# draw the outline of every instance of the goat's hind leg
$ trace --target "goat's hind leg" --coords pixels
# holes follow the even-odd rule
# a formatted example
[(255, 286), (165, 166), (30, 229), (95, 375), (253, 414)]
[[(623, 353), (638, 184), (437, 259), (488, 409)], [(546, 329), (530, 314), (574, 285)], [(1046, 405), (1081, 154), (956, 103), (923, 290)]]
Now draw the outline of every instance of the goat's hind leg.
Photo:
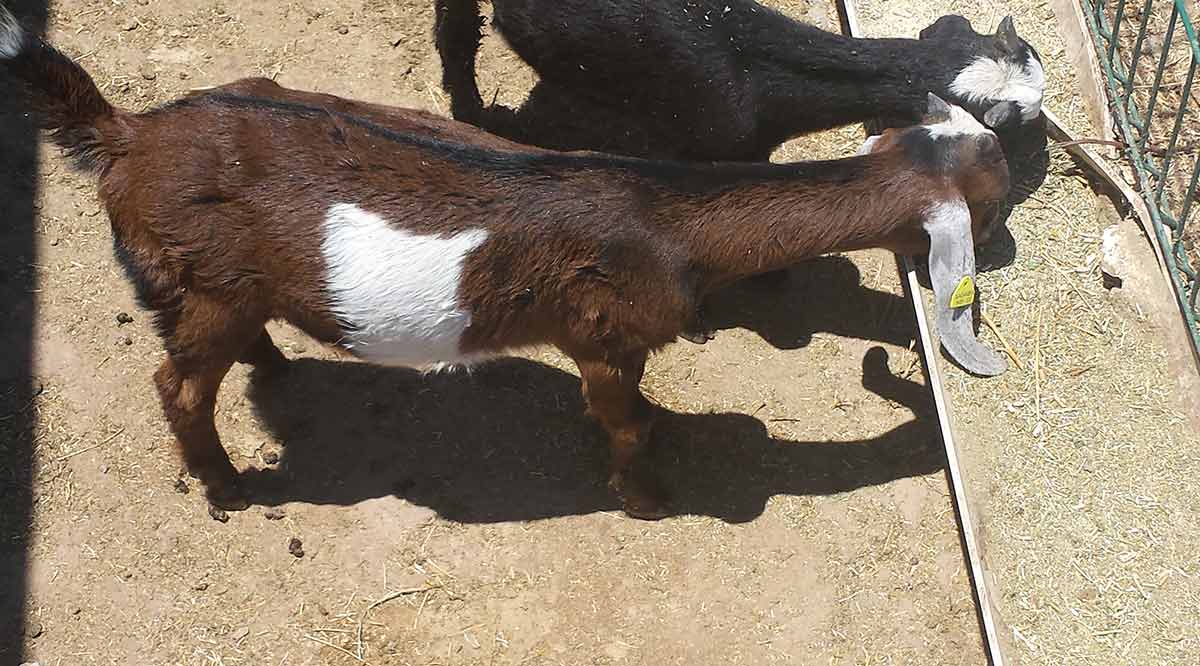
[(288, 366), (288, 360), (274, 343), (264, 327), (255, 339), (241, 354), (238, 358), (238, 362), (254, 366), (256, 372), (265, 377), (275, 376), (285, 371)]
[(176, 439), (178, 447), (189, 473), (200, 480), (210, 503), (223, 509), (236, 510), (244, 509), (248, 505), (237, 480), (238, 473), (221, 444), (215, 427), (214, 416), (217, 393), (221, 382), (232, 364), (232, 359), (220, 360), (203, 360), (172, 354), (164, 361), (155, 374), (155, 380), (165, 416)]
[(589, 414), (598, 420), (609, 436), (611, 463), (610, 487), (620, 495), (625, 512), (634, 517), (646, 519), (658, 519), (668, 515), (666, 495), (655, 473), (644, 465), (639, 465), (651, 432), (653, 407), (640, 392), (639, 385), (643, 374), (646, 354), (642, 352), (618, 364), (599, 361), (577, 361), (582, 377), (582, 387)]
[(163, 409), (189, 473), (201, 480), (210, 503), (223, 509), (236, 510), (245, 509), (248, 503), (238, 481), (238, 473), (221, 443), (215, 425), (214, 417), (217, 395), (222, 381), (236, 359), (248, 357), (252, 348), (259, 354), (269, 354), (262, 344), (271, 342), (262, 329), (263, 319), (241, 319), (236, 309), (224, 304), (207, 302), (192, 296), (182, 304), (176, 325), (164, 335), (168, 356), (154, 375)]

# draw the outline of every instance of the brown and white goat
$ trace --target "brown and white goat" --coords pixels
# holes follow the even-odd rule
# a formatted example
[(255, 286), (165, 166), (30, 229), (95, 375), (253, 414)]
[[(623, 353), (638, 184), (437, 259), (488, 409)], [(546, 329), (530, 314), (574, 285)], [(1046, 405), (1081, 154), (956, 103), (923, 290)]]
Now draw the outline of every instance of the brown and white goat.
[[(79, 165), (99, 174), (99, 192), (111, 222), (117, 255), (154, 319), (168, 354), (155, 376), (164, 411), (190, 471), (201, 479), (211, 502), (228, 507), (245, 506), (236, 471), (219, 441), (213, 418), (218, 386), (235, 361), (275, 369), (287, 362), (263, 327), (270, 320), (286, 320), (313, 337), (370, 362), (411, 366), (465, 364), (533, 345), (554, 344), (578, 363), (587, 408), (608, 432), (612, 456), (611, 484), (632, 516), (661, 517), (667, 510), (652, 472), (634, 474), (634, 463), (650, 432), (652, 407), (638, 389), (648, 354), (674, 341), (688, 325), (703, 294), (719, 285), (826, 253), (878, 246), (909, 254), (932, 250), (932, 262), (954, 268), (936, 273), (939, 297), (973, 271), (971, 207), (1003, 199), (1009, 186), (1006, 165), (995, 136), (962, 111), (931, 96), (926, 126), (890, 131), (874, 145), (876, 152), (838, 161), (786, 164), (690, 164), (524, 149), (448, 119), (282, 88), (266, 80), (247, 80), (193, 94), (139, 115), (111, 107), (82, 68), (21, 27), (0, 5), (0, 69), (26, 82), (46, 128)], [(974, 339), (969, 306), (955, 309), (942, 333), (987, 362), (989, 352)]]

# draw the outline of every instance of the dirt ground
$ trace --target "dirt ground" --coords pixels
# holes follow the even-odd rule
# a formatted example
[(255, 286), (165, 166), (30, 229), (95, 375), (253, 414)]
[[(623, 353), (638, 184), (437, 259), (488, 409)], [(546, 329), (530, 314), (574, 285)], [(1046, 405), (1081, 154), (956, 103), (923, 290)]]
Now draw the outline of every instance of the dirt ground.
[[(32, 390), (20, 375), (24, 308), (13, 308), (0, 337), (0, 434), (6, 562), (25, 569), (27, 627), (6, 640), (43, 665), (106, 664), (979, 664), (984, 658), (943, 471), (935, 417), (912, 346), (913, 326), (889, 255), (878, 251), (826, 258), (799, 267), (783, 296), (730, 292), (714, 314), (725, 330), (707, 346), (678, 344), (651, 360), (644, 387), (669, 412), (656, 429), (656, 450), (683, 515), (652, 524), (625, 518), (602, 483), (606, 454), (597, 430), (582, 418), (576, 371), (552, 351), (433, 378), (344, 361), (290, 330), (272, 330), (296, 365), (284, 383), (251, 386), (243, 368), (234, 369), (220, 398), (218, 427), (237, 465), (277, 479), (275, 501), (215, 522), (177, 460), (149, 378), (163, 353), (111, 254), (110, 231), (91, 184), (43, 146), (38, 174), (0, 154), (0, 219), (15, 215), (22, 196), (35, 204), (32, 251), (8, 244), (0, 300), (34, 301)], [(431, 47), (432, 3), (427, 0), (261, 1), (251, 3), (64, 0), (51, 7), (49, 36), (89, 69), (112, 101), (136, 109), (163, 102), (186, 90), (250, 75), (272, 76), (285, 85), (445, 112), (438, 61)], [(529, 70), (491, 38), (479, 65), (482, 90), (516, 102), (533, 83)], [(787, 158), (850, 153), (860, 137), (852, 128), (780, 151)], [(832, 26), (829, 6), (777, 1), (789, 13)], [(5, 93), (0, 126), (18, 134), (28, 127)], [(21, 441), (32, 441), (32, 474), (22, 471)], [(20, 525), (22, 497), (33, 502), (30, 531)]]

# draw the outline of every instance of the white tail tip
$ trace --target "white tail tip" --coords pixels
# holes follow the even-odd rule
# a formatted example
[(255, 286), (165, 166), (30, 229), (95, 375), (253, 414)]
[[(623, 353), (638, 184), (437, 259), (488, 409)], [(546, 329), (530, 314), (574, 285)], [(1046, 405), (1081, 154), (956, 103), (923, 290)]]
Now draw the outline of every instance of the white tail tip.
[(0, 3), (0, 58), (14, 58), (22, 51), (24, 40), (24, 31), (17, 19), (6, 6)]

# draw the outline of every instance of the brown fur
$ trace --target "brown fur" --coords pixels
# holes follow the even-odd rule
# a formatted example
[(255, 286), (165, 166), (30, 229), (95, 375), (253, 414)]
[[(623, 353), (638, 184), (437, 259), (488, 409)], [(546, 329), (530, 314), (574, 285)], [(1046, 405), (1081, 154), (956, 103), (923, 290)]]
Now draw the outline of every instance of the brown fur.
[(661, 163), (591, 154), (564, 154), (521, 147), (460, 123), (423, 113), (283, 89), (265, 80), (245, 80), (188, 97), (144, 115), (113, 111), (72, 122), (93, 127), (99, 142), (100, 196), (111, 220), (117, 251), (147, 308), (152, 310), (169, 355), (155, 375), (164, 410), (188, 466), (205, 484), (211, 500), (224, 505), (244, 506), (235, 471), (219, 441), (213, 420), (217, 389), (234, 361), (276, 370), (286, 361), (262, 327), (271, 319), (285, 320), (326, 343), (337, 344), (345, 333), (326, 303), (322, 223), (331, 204), (353, 203), (417, 234), (445, 234), (485, 227), (490, 236), (465, 259), (458, 301), (472, 316), (461, 343), (463, 352), (498, 352), (539, 344), (553, 344), (577, 361), (588, 409), (610, 435), (613, 484), (633, 516), (658, 517), (666, 512), (655, 480), (634, 475), (634, 461), (649, 435), (652, 410), (638, 388), (648, 354), (673, 341), (688, 326), (704, 293), (719, 285), (830, 252), (880, 246), (908, 254), (928, 250), (920, 215), (931, 203), (962, 195), (974, 204), (1001, 199), (1007, 190), (1007, 172), (997, 147), (964, 140), (949, 146), (952, 171), (919, 162), (908, 148), (923, 130), (891, 130), (892, 150), (836, 162), (786, 165)]

